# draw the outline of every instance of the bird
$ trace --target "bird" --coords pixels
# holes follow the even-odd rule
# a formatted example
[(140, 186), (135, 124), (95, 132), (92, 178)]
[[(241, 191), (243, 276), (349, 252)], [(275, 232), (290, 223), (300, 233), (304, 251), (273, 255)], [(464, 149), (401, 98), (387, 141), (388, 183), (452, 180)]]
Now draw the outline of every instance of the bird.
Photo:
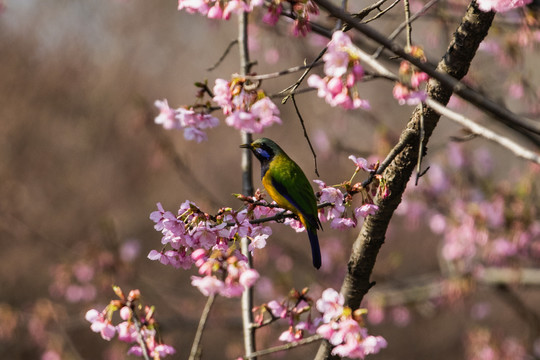
[(289, 210), (296, 215), (307, 231), (311, 247), (313, 266), (318, 269), (321, 267), (321, 255), (317, 232), (318, 228), (322, 230), (322, 226), (318, 217), (317, 201), (311, 185), (301, 168), (273, 141), (267, 138), (259, 138), (248, 144), (239, 145), (243, 148), (251, 150), (255, 156), (260, 161), (261, 167), (261, 174), (262, 184), (272, 199), (276, 202), (278, 206), (284, 209)]

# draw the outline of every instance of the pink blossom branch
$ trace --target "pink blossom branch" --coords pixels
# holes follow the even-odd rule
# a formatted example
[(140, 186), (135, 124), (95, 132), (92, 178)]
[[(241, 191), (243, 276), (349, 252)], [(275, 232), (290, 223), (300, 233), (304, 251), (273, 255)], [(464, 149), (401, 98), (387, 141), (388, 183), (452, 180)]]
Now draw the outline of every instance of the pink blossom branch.
[[(455, 93), (472, 104), (496, 117), (494, 119), (501, 122), (510, 128), (525, 136), (531, 141), (540, 146), (540, 140), (534, 135), (540, 135), (540, 124), (529, 119), (523, 118), (503, 107), (462, 83), (454, 74), (448, 73), (427, 63), (421, 61), (405, 51), (402, 47), (371, 27), (360, 23), (349, 13), (344, 11), (327, 0), (314, 0), (319, 6), (327, 10), (329, 14), (337, 18), (341, 19), (351, 27), (358, 31), (372, 40), (384, 46), (398, 56), (408, 61), (430, 76), (433, 83), (438, 82), (437, 86), (442, 86), (447, 91)], [(468, 35), (468, 29), (464, 29), (463, 33), (454, 35), (462, 37)], [(474, 1), (471, 6), (477, 6)]]

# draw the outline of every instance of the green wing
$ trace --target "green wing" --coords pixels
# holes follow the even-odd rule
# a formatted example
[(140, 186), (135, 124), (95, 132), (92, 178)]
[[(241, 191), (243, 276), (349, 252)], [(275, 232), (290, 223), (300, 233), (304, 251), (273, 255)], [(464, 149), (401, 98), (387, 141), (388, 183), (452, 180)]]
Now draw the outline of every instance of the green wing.
[(291, 159), (285, 155), (281, 154), (275, 157), (270, 167), (272, 184), (281, 195), (300, 213), (301, 213), (308, 223), (308, 229), (317, 229), (321, 226), (318, 219), (316, 198), (311, 185), (307, 178), (299, 166)]

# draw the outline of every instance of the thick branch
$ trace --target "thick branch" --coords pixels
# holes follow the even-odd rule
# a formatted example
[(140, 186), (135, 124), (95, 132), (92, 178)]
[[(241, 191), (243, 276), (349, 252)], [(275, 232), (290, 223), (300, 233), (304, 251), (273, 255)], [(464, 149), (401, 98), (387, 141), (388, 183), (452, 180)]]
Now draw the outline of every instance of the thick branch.
[[(376, 198), (375, 203), (379, 206), (379, 210), (376, 214), (367, 217), (359, 235), (354, 244), (348, 266), (348, 270), (341, 291), (345, 297), (347, 305), (354, 309), (358, 308), (364, 296), (373, 284), (369, 281), (380, 248), (384, 242), (387, 228), (394, 212), (401, 201), (403, 193), (417, 162), (419, 135), (419, 123), (421, 114), (419, 105), (415, 110), (407, 127), (402, 133), (401, 138), (408, 137), (402, 150), (393, 160), (384, 173), (391, 194), (385, 198)], [(449, 46), (447, 52), (437, 67), (438, 71), (448, 74), (459, 80), (464, 77), (480, 43), (486, 36), (493, 20), (494, 14), (480, 11), (474, 2), (469, 7)], [(428, 95), (440, 103), (446, 105), (453, 91), (433, 79), (428, 86)], [(440, 115), (428, 107), (424, 107), (424, 146), (426, 145), (439, 119)], [(316, 359), (325, 359), (329, 357), (330, 349), (329, 343), (325, 342), (319, 350)], [(338, 16), (342, 14), (333, 13)]]

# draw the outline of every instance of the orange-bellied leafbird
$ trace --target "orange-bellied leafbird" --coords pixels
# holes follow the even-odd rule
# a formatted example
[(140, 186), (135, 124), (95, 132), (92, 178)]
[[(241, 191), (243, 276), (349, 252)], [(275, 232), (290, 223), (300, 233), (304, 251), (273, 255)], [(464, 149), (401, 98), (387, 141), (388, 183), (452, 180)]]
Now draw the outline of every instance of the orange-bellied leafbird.
[(290, 211), (297, 215), (300, 221), (307, 231), (311, 245), (313, 264), (318, 270), (321, 265), (321, 255), (317, 233), (317, 229), (322, 228), (318, 216), (317, 204), (313, 189), (310, 183), (301, 169), (276, 143), (269, 139), (265, 138), (261, 138), (254, 141), (250, 144), (241, 145), (241, 147), (250, 149), (261, 164), (261, 170), (262, 184), (274, 201), (282, 208)]

